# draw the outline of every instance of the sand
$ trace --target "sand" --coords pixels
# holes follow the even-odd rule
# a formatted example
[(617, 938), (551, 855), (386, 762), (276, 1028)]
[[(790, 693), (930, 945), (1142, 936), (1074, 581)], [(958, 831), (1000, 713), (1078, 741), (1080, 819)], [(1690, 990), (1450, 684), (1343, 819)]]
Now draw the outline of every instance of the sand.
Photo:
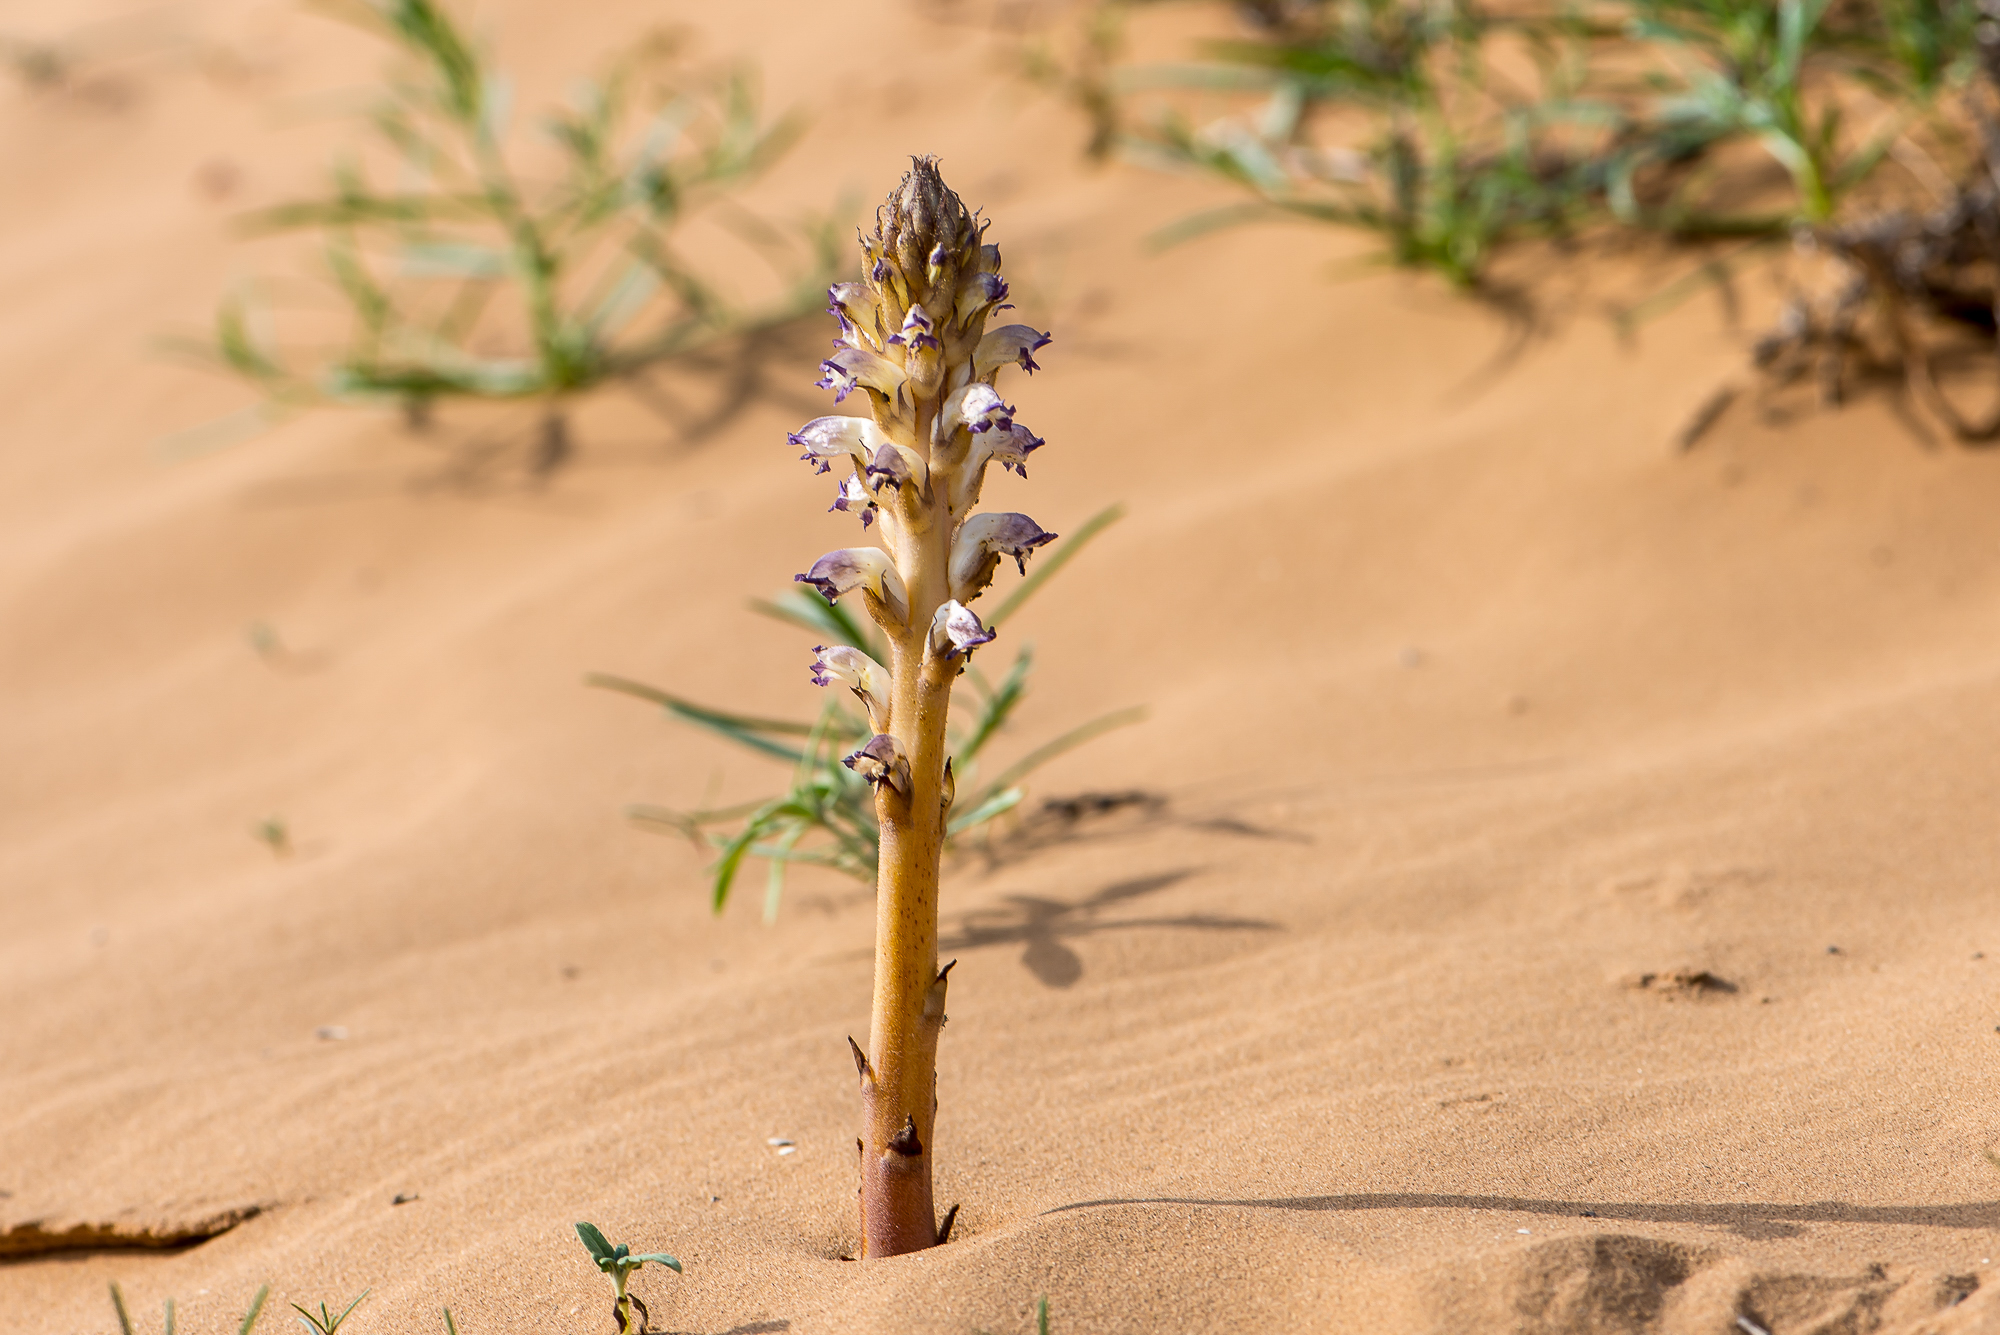
[[(695, 442), (615, 394), (583, 408), (575, 461), (539, 486), (514, 464), (458, 468), (466, 441), (531, 425), (522, 413), (447, 412), (427, 439), (380, 411), (306, 413), (226, 448), (178, 449), (174, 434), (249, 405), (244, 388), (162, 354), (252, 262), (228, 218), (310, 187), (347, 128), (296, 109), (380, 68), (370, 43), (283, 3), (207, 0), (147, 12), (165, 36), (52, 90), (0, 87), (0, 975), (0, 1330), (102, 1335), (114, 1278), (151, 1330), (170, 1295), (186, 1332), (230, 1331), (251, 1294), (337, 1307), (368, 1288), (349, 1333), (440, 1331), (446, 1304), (464, 1335), (609, 1331), (608, 1291), (570, 1229), (579, 1218), (688, 1266), (636, 1280), (658, 1328), (678, 1332), (1027, 1332), (1045, 1294), (1054, 1331), (1797, 1331), (2000, 1331), (2000, 920), (1999, 456), (1922, 446), (1879, 391), (1837, 413), (1732, 411), (1693, 454), (1671, 444), (1691, 410), (1741, 366), (1746, 333), (1703, 297), (1621, 339), (1597, 297), (1655, 280), (1671, 259), (1545, 257), (1527, 267), (1544, 314), (1527, 330), (1429, 280), (1367, 266), (1364, 240), (1311, 229), (1234, 230), (1155, 256), (1145, 234), (1219, 195), (1197, 183), (1082, 162), (1080, 123), (1007, 72), (1005, 38), (911, 4), (662, 6), (483, 4), (480, 22), (531, 104), (651, 22), (692, 20), (709, 55), (750, 57), (815, 126), (753, 197), (780, 213), (881, 194), (911, 151), (932, 151), (1005, 245), (1023, 318), (1056, 331), (1041, 374), (1008, 390), (1048, 448), (988, 496), (1063, 532), (1114, 500), (1130, 512), (1004, 633), (1036, 644), (1039, 668), (1006, 754), (1107, 710), (1143, 703), (1151, 715), (1048, 768), (1029, 800), (1138, 789), (1152, 805), (1034, 827), (948, 869), (942, 931), (958, 962), (940, 1063), (939, 1198), (964, 1204), (949, 1247), (853, 1264), (853, 1077), (843, 1038), (866, 1028), (872, 896), (851, 881), (801, 874), (767, 927), (756, 882), (715, 918), (696, 850), (627, 825), (625, 804), (756, 795), (779, 773), (581, 679), (608, 670), (756, 713), (807, 713), (809, 639), (743, 609), (852, 533), (782, 436), (816, 411), (817, 326), (785, 348), (766, 392)], [(125, 32), (127, 5), (18, 3), (17, 33)], [(295, 846), (278, 858), (250, 830), (277, 814)]]

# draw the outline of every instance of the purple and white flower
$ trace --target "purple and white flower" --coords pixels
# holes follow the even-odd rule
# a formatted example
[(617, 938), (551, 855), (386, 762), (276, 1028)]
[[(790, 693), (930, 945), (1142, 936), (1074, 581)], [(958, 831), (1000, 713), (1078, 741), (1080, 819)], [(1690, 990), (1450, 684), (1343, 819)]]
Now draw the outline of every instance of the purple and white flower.
[(893, 399), (897, 398), (906, 378), (903, 369), (887, 357), (866, 349), (843, 347), (821, 363), (822, 378), (814, 384), (818, 387), (835, 389), (835, 402), (840, 402), (858, 386), (864, 386)]
[(954, 541), (950, 565), (950, 586), (952, 597), (968, 603), (990, 584), (1001, 555), (1014, 556), (1021, 571), (1025, 575), (1025, 559), (1032, 550), (1053, 540), (1057, 535), (1045, 531), (1028, 516), (1017, 513), (983, 513), (972, 516), (964, 523)]
[(835, 415), (814, 419), (796, 432), (788, 433), (788, 440), (805, 451), (800, 458), (818, 463), (816, 473), (829, 472), (829, 460), (845, 457), (852, 458), (857, 471), (864, 469), (868, 461), (888, 438), (871, 419)]
[(888, 703), (891, 697), (891, 679), (887, 670), (865, 653), (847, 646), (817, 646), (812, 670), (814, 683), (823, 687), (839, 682), (848, 686), (861, 701), (869, 714), (871, 725), (879, 732), (886, 728)]
[(1017, 423), (1011, 423), (1006, 430), (988, 431), (977, 438), (971, 457), (972, 466), (976, 468), (986, 462), (994, 462), (1026, 479), (1025, 464), (1028, 455), (1045, 444), (1045, 440)]
[(998, 273), (980, 272), (969, 276), (960, 286), (955, 297), (954, 310), (961, 327), (968, 327), (983, 314), (1005, 300), (1009, 293), (1008, 283)]
[(843, 764), (875, 786), (886, 782), (907, 798), (910, 790), (910, 764), (901, 743), (891, 734), (878, 734), (854, 752), (843, 758)]
[(888, 555), (877, 548), (848, 548), (828, 553), (815, 562), (810, 571), (795, 576), (795, 581), (811, 584), (831, 603), (843, 594), (862, 587), (887, 606), (895, 616), (906, 619), (908, 614), (907, 593), (901, 577)]
[(940, 440), (949, 440), (953, 432), (961, 425), (976, 435), (998, 427), (1003, 429), (1012, 425), (1012, 408), (1004, 403), (991, 385), (975, 381), (955, 391), (946, 399), (938, 419), (937, 432)]
[(928, 638), (928, 648), (932, 655), (949, 659), (965, 653), (995, 639), (997, 632), (986, 628), (975, 613), (955, 599), (943, 603), (934, 615)]
[(889, 338), (890, 343), (905, 345), (912, 350), (924, 348), (938, 349), (942, 345), (935, 335), (935, 323), (920, 303), (912, 303), (900, 331)]
[(986, 333), (977, 345), (973, 359), (974, 375), (980, 378), (990, 377), (998, 368), (1011, 362), (1031, 373), (1039, 368), (1031, 354), (1051, 342), (1051, 336), (1026, 325), (1013, 324)]
[(877, 511), (877, 504), (860, 474), (849, 474), (841, 483), (829, 512), (838, 511), (859, 514), (864, 530), (872, 524)]
[(906, 484), (913, 484), (919, 494), (928, 488), (928, 469), (924, 460), (912, 449), (885, 440), (863, 470), (868, 491), (877, 492), (885, 485), (901, 490)]
[(873, 292), (867, 284), (858, 281), (833, 284), (828, 290), (829, 301), (828, 310), (839, 321), (843, 339), (851, 346), (861, 346), (854, 341), (859, 330), (870, 344), (877, 344), (877, 303)]

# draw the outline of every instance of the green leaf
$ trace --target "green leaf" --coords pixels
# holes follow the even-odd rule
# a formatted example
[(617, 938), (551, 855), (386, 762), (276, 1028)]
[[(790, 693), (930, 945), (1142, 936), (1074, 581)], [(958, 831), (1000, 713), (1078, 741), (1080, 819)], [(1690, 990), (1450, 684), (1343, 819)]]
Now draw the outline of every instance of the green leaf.
[(1080, 726), (1035, 749), (996, 778), (986, 791), (993, 792), (1008, 786), (1057, 756), (1103, 733), (1143, 721), (1147, 712), (1144, 707), (1134, 707), (1107, 714)]
[(1009, 597), (996, 609), (982, 620), (989, 630), (996, 627), (1024, 605), (1054, 573), (1058, 571), (1100, 532), (1123, 517), (1126, 511), (1122, 504), (1115, 504), (1101, 511), (1037, 561), (1035, 570), (1017, 585)]
[(976, 806), (962, 815), (948, 821), (947, 834), (954, 835), (984, 823), (1015, 807), (1026, 795), (1020, 787), (1012, 787), (987, 797)]
[(827, 603), (823, 598), (794, 589), (775, 601), (753, 599), (748, 603), (752, 609), (771, 618), (800, 626), (817, 634), (827, 636), (834, 642), (858, 649), (880, 662), (886, 655), (871, 632), (863, 627), (843, 605)]
[(641, 1264), (649, 1262), (663, 1265), (679, 1273), (684, 1273), (682, 1265), (675, 1257), (662, 1253), (636, 1255), (630, 1259), (635, 1263)]
[(600, 1268), (606, 1268), (614, 1256), (614, 1249), (599, 1229), (592, 1223), (580, 1221), (573, 1226), (582, 1242)]
[(686, 721), (705, 728), (749, 748), (795, 763), (802, 757), (799, 750), (776, 743), (761, 734), (810, 735), (814, 725), (733, 714), (693, 704), (651, 686), (606, 674), (593, 673), (586, 676), (586, 685), (620, 692), (659, 704)]
[(131, 1322), (120, 1287), (116, 1281), (110, 1281), (109, 1290), (122, 1335), (134, 1335)]
[(239, 1326), (238, 1335), (249, 1335), (260, 1315), (269, 1293), (269, 1285), (265, 1284), (257, 1291), (249, 1308)]
[(998, 688), (989, 693), (983, 704), (980, 717), (969, 740), (955, 751), (957, 763), (962, 768), (974, 759), (986, 743), (1005, 723), (1025, 694), (1026, 678), (1032, 664), (1032, 648), (1024, 645), (1017, 654), (1014, 664)]

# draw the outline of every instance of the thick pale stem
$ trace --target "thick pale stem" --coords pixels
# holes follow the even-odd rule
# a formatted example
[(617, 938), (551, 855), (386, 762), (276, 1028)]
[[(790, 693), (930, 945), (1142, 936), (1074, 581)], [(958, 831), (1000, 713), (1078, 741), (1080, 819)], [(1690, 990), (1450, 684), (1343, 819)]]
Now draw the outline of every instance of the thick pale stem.
[(937, 957), (938, 888), (945, 819), (942, 778), (946, 757), (946, 723), (955, 664), (925, 655), (929, 628), (936, 609), (948, 599), (950, 521), (942, 506), (943, 488), (937, 487), (902, 533), (898, 563), (909, 597), (908, 627), (891, 641), (891, 727), (910, 761), (910, 791), (906, 796), (885, 782), (876, 789), (881, 836), (878, 880), (875, 985), (867, 1059), (861, 1074), (864, 1109), (860, 1197), (864, 1257), (882, 1257), (928, 1248), (939, 1240), (931, 1184), (936, 1109), (935, 1054), (944, 1018), (945, 981)]

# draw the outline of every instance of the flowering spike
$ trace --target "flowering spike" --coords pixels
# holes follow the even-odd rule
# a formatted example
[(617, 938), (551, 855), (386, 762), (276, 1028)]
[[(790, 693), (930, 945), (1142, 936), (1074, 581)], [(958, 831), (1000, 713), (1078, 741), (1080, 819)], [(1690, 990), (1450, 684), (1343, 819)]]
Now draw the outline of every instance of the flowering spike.
[(859, 388), (868, 390), (865, 416), (817, 418), (791, 437), (821, 473), (848, 459), (833, 508), (882, 521), (884, 550), (852, 548), (827, 553), (799, 578), (831, 600), (859, 588), (888, 648), (880, 663), (847, 645), (818, 648), (813, 680), (853, 690), (868, 712), (872, 735), (842, 762), (873, 785), (879, 839), (877, 972), (868, 1045), (852, 1043), (865, 1113), (859, 1144), (862, 1256), (879, 1257), (930, 1247), (941, 1241), (930, 1181), (936, 1129), (936, 1047), (944, 1021), (944, 974), (937, 957), (938, 874), (957, 779), (946, 749), (952, 686), (968, 655), (995, 635), (967, 605), (989, 584), (1002, 557), (1024, 558), (1053, 537), (1022, 514), (972, 514), (990, 463), (1025, 475), (1025, 461), (1044, 442), (1018, 423), (992, 382), (1010, 364), (1031, 372), (1049, 334), (1023, 324), (986, 329), (1010, 298), (998, 247), (985, 241), (986, 226), (944, 182), (933, 158), (917, 158), (860, 238), (861, 276), (827, 291), (840, 334), (819, 380), (841, 400)]

